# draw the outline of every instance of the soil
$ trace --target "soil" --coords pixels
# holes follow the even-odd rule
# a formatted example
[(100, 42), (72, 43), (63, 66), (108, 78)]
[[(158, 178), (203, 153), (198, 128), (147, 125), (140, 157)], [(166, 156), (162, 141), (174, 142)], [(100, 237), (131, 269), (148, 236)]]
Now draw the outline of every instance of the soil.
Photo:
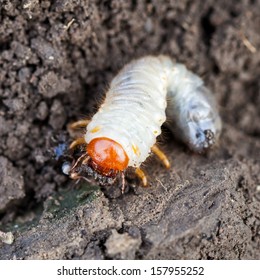
[[(181, 1), (78, 1), (0, 0), (0, 214), (0, 229), (5, 232), (11, 231), (14, 235), (14, 242), (10, 245), (0, 242), (0, 259), (260, 259), (260, 93), (259, 89), (260, 59), (260, 13), (260, 4), (259, 0)], [(164, 129), (162, 147), (173, 164), (168, 172), (152, 157), (143, 165), (149, 177), (150, 188), (142, 188), (136, 180), (129, 178), (131, 186), (126, 194), (118, 195), (118, 185), (104, 191), (95, 185), (82, 182), (76, 184), (61, 173), (61, 161), (56, 160), (71, 140), (67, 128), (67, 124), (83, 117), (91, 117), (98, 107), (111, 79), (126, 62), (144, 55), (164, 53), (185, 65), (204, 79), (205, 83), (214, 93), (219, 104), (224, 126), (219, 145), (205, 156), (192, 153), (168, 131)]]

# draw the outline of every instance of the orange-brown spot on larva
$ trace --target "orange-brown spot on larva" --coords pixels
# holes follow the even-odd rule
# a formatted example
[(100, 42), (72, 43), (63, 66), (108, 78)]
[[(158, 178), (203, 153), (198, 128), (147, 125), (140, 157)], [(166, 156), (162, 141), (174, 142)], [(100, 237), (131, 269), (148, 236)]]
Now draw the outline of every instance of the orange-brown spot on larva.
[(95, 133), (99, 131), (100, 131), (101, 128), (98, 126), (95, 127), (91, 130), (90, 131), (91, 133)]
[(100, 171), (102, 172), (102, 171), (106, 172), (108, 170), (113, 170), (122, 171), (126, 169), (128, 165), (129, 159), (126, 153), (120, 144), (111, 139), (103, 137), (99, 137), (101, 138), (96, 138), (90, 141), (90, 142), (87, 146), (87, 152), (88, 154), (97, 166)]
[(136, 155), (140, 155), (140, 151), (138, 147), (139, 146), (137, 146), (134, 144), (132, 144), (132, 149), (135, 154)]

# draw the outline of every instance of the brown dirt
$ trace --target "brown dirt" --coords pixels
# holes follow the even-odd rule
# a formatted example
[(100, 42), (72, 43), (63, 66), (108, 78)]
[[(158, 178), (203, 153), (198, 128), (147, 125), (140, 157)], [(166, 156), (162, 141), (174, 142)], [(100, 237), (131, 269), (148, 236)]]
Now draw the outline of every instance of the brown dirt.
[[(12, 245), (0, 243), (0, 259), (164, 259), (260, 259), (260, 166), (259, 162), (260, 140), (260, 94), (259, 90), (260, 40), (259, 32), (260, 20), (260, 2), (256, 0), (226, 1), (171, 1), (167, 4), (160, 1), (49, 1), (27, 0), (20, 1), (0, 0), (0, 212), (0, 229), (14, 232), (15, 240)], [(55, 143), (68, 140), (66, 125), (70, 122), (93, 113), (110, 80), (126, 62), (143, 55), (166, 53), (204, 78), (205, 82), (214, 91), (219, 104), (224, 127), (219, 147), (204, 156), (193, 154), (182, 144), (177, 142), (169, 132), (165, 131), (163, 148), (168, 154), (174, 166), (168, 173), (153, 157), (145, 165), (152, 186), (146, 190), (137, 186), (123, 196), (112, 198), (94, 187), (83, 185), (78, 190), (60, 171), (60, 164), (52, 160), (49, 152)]]

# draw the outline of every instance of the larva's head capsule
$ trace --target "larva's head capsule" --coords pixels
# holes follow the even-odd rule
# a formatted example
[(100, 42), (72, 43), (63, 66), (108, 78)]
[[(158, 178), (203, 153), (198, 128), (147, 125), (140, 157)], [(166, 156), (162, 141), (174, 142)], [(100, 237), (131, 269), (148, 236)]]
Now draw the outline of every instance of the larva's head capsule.
[(91, 159), (91, 166), (98, 172), (103, 175), (110, 174), (111, 170), (116, 172), (125, 170), (128, 165), (129, 159), (126, 153), (120, 144), (111, 139), (103, 137), (99, 137), (101, 138), (96, 138), (90, 141), (87, 146), (87, 153)]

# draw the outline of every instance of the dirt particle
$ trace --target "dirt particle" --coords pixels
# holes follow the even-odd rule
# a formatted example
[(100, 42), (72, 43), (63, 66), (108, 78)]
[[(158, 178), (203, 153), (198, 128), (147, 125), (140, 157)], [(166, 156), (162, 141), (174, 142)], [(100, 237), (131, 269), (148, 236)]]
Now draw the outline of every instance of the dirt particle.
[(9, 133), (9, 134), (6, 140), (6, 148), (5, 155), (11, 158), (15, 161), (21, 159), (29, 153), (28, 147), (23, 146), (23, 141), (16, 136), (15, 137), (14, 133)]
[(29, 79), (31, 75), (31, 71), (30, 68), (26, 67), (22, 68), (21, 68), (18, 73), (18, 77), (20, 81), (20, 82), (24, 83), (28, 83)]
[(42, 186), (41, 187), (37, 193), (36, 199), (37, 198), (41, 198), (45, 197), (46, 198), (50, 196), (50, 195), (54, 193), (55, 188), (55, 184), (53, 183), (47, 183)]
[(24, 9), (32, 9), (37, 5), (39, 4), (39, 0), (23, 0), (22, 3), (23, 10)]
[(43, 75), (39, 83), (39, 91), (44, 97), (51, 98), (55, 97), (58, 93), (63, 92), (64, 92), (70, 87), (70, 83), (68, 80), (61, 78), (60, 78), (52, 71), (51, 71), (44, 75)]
[(62, 61), (61, 55), (60, 55), (59, 51), (52, 46), (52, 45), (42, 38), (40, 37), (36, 37), (38, 38), (32, 39), (31, 44), (32, 49), (35, 50), (38, 55), (42, 60), (43, 64), (47, 65), (51, 65), (53, 66), (61, 63)]
[(42, 121), (46, 119), (48, 115), (49, 112), (48, 107), (45, 101), (42, 101), (38, 106), (37, 114), (36, 116), (38, 119)]
[(5, 119), (4, 117), (0, 116), (0, 137), (3, 136), (8, 133), (9, 130), (11, 126), (11, 122)]
[(25, 196), (24, 187), (24, 181), (22, 176), (20, 173), (7, 158), (0, 156), (0, 207), (0, 211), (1, 211), (5, 210), (9, 203), (16, 201), (24, 197)]
[(130, 235), (127, 232), (120, 234), (115, 230), (111, 230), (111, 234), (107, 240), (105, 244), (105, 246), (107, 250), (107, 254), (109, 257), (123, 259), (134, 259), (135, 257), (136, 252), (139, 248), (141, 244), (141, 240), (140, 235), (136, 238)]
[(17, 98), (13, 99), (5, 99), (3, 100), (3, 104), (7, 106), (11, 112), (12, 111), (14, 113), (23, 111), (24, 109), (25, 111), (26, 106), (25, 101), (20, 98)]
[(22, 44), (18, 42), (14, 41), (15, 42), (12, 42), (11, 46), (14, 51), (14, 53), (16, 56), (18, 58), (26, 61), (27, 60), (32, 56), (32, 52), (30, 48), (29, 47)]
[(9, 245), (13, 243), (14, 239), (14, 237), (12, 233), (10, 232), (5, 233), (1, 231), (0, 232), (0, 241), (2, 241), (4, 243), (9, 244)]
[(54, 101), (51, 107), (50, 111), (51, 115), (50, 116), (49, 123), (52, 127), (53, 129), (57, 130), (61, 129), (64, 125), (66, 121), (66, 114), (64, 108), (59, 100), (54, 100)]

